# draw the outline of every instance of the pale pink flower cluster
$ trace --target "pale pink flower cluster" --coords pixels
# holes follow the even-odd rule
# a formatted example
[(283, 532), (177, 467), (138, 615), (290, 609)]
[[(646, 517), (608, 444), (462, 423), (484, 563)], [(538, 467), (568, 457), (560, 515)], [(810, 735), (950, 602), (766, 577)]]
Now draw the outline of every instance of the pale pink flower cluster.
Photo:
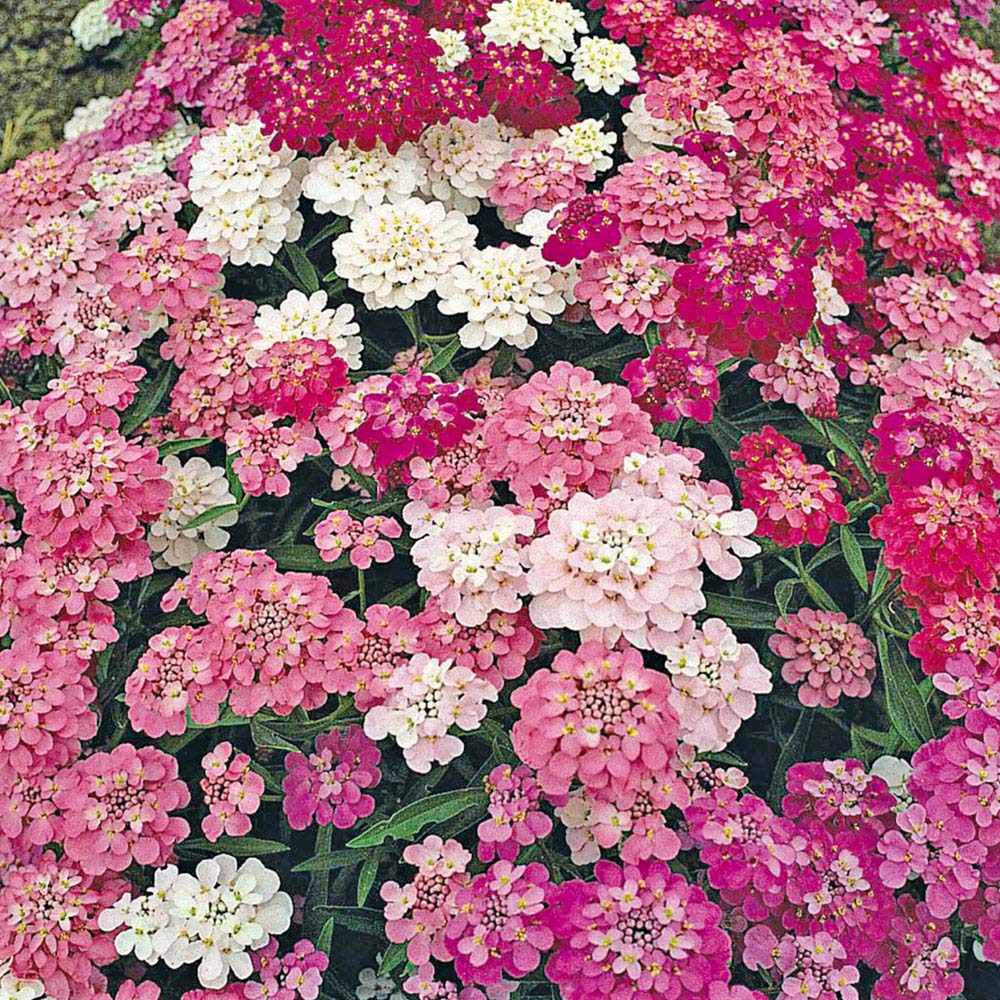
[(490, 507), (457, 512), (446, 518), (440, 532), (426, 535), (415, 542), (410, 555), (419, 569), (417, 583), (437, 598), (442, 609), (455, 617), (460, 624), (469, 627), (482, 625), (494, 609), (511, 614), (520, 610), (527, 587), (523, 558), (524, 544), (520, 539), (534, 534), (533, 518), (499, 507)]
[(376, 741), (392, 737), (400, 748), (409, 767), (419, 773), (427, 773), (433, 764), (446, 764), (460, 756), (464, 749), (463, 740), (449, 731), (454, 727), (467, 732), (477, 729), (486, 715), (486, 701), (496, 701), (499, 694), (493, 685), (477, 677), (470, 669), (456, 665), (450, 660), (440, 661), (420, 652), (396, 667), (385, 683), (389, 694), (383, 703), (370, 709), (365, 716), (364, 730), (367, 736)]
[(530, 606), (532, 621), (540, 628), (572, 628), (588, 639), (601, 639), (612, 645), (621, 637), (642, 649), (660, 648), (694, 614), (704, 608), (700, 554), (690, 531), (677, 521), (670, 506), (662, 500), (615, 489), (598, 500), (583, 491), (572, 496), (566, 508), (550, 513), (547, 534), (534, 540), (528, 548), (528, 589), (533, 596)]
[(805, 413), (819, 417), (836, 417), (836, 400), (841, 388), (833, 362), (827, 357), (823, 347), (803, 340), (781, 345), (773, 362), (755, 364), (749, 371), (750, 377), (761, 383), (761, 397), (768, 402), (782, 401), (796, 406)]
[(671, 701), (680, 721), (680, 739), (702, 752), (720, 752), (732, 741), (743, 722), (755, 715), (758, 696), (772, 691), (771, 678), (752, 646), (738, 642), (732, 630), (720, 619), (712, 617), (675, 645), (664, 650), (664, 667), (671, 677), (672, 689)]
[(227, 451), (235, 456), (232, 466), (244, 490), (251, 496), (270, 495), (281, 497), (288, 494), (291, 484), (287, 474), (294, 471), (307, 457), (319, 455), (322, 450), (311, 424), (297, 422), (290, 426), (279, 425), (275, 417), (265, 414), (249, 416), (233, 411), (225, 437)]

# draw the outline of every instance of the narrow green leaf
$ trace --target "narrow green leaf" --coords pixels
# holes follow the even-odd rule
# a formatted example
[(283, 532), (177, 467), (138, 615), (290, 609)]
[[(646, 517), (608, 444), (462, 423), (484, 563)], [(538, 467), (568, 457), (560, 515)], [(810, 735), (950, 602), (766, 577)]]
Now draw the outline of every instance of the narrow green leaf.
[(495, 378), (505, 376), (509, 373), (513, 362), (513, 348), (507, 342), (501, 342), (495, 356), (491, 369), (491, 376)]
[(782, 617), (787, 616), (789, 605), (794, 594), (795, 589), (798, 584), (798, 580), (786, 578), (778, 581), (774, 589), (775, 600), (779, 611)]
[(162, 364), (161, 370), (155, 383), (138, 396), (134, 403), (128, 408), (123, 416), (121, 431), (122, 435), (126, 437), (134, 431), (145, 421), (154, 414), (165, 397), (177, 372), (176, 368), (170, 361)]
[(359, 907), (364, 907), (377, 875), (380, 858), (378, 854), (372, 854), (366, 858), (359, 874), (357, 886), (357, 903)]
[(300, 544), (270, 546), (266, 551), (277, 563), (280, 569), (288, 571), (327, 572), (334, 568), (336, 564), (325, 562), (320, 556), (316, 548), (310, 545)]
[(252, 717), (251, 722), (251, 735), (255, 745), (259, 747), (282, 750), (289, 752), (298, 752), (299, 747), (287, 740), (257, 717)]
[(812, 728), (814, 713), (804, 708), (799, 714), (796, 724), (790, 737), (783, 746), (774, 770), (768, 793), (768, 801), (776, 811), (779, 807), (786, 790), (786, 776), (789, 769), (796, 762), (804, 759), (804, 754)]
[(861, 589), (867, 593), (868, 585), (867, 571), (862, 550), (857, 538), (849, 526), (845, 524), (840, 528), (840, 541), (844, 556), (850, 570)]
[(317, 950), (330, 955), (333, 941), (333, 933), (336, 926), (335, 918), (329, 916), (316, 940), (316, 946)]
[(440, 824), (473, 807), (482, 807), (484, 803), (484, 791), (480, 786), (461, 790), (436, 793), (404, 806), (390, 817), (374, 824), (368, 829), (348, 842), (347, 846), (354, 849), (372, 847), (384, 843), (387, 839), (412, 840), (427, 824)]
[(195, 528), (211, 522), (224, 515), (231, 512), (239, 512), (242, 508), (242, 504), (235, 503), (217, 506), (205, 511), (193, 518), (183, 526), (181, 530), (185, 530)]
[(874, 574), (870, 599), (874, 600), (879, 597), (889, 582), (891, 578), (890, 574), (881, 558), (876, 565)]
[(158, 446), (158, 450), (161, 457), (177, 454), (211, 444), (216, 439), (208, 437), (199, 438), (178, 439), (165, 442)]
[(380, 603), (390, 606), (403, 605), (418, 592), (419, 588), (416, 583), (410, 583), (394, 589), (379, 600)]
[(905, 655), (896, 642), (890, 638), (880, 629), (875, 636), (885, 689), (887, 710), (890, 720), (903, 739), (908, 749), (913, 750), (934, 738), (934, 732), (927, 706), (917, 686)]
[(234, 838), (223, 836), (213, 843), (204, 838), (190, 839), (183, 842), (179, 847), (213, 854), (227, 853), (235, 857), (253, 857), (263, 855), (270, 855), (288, 852), (291, 847), (281, 842), (252, 837), (238, 837)]
[(385, 921), (380, 911), (373, 909), (358, 907), (325, 905), (316, 907), (316, 914), (334, 922), (334, 933), (349, 931), (375, 937), (381, 937), (384, 932)]
[(293, 873), (338, 870), (349, 870), (357, 866), (362, 862), (363, 858), (358, 852), (346, 849), (340, 849), (318, 854), (298, 864), (291, 869)]
[(382, 958), (379, 967), (379, 973), (385, 975), (390, 973), (406, 961), (406, 944), (401, 944), (393, 943), (383, 951)]
[(779, 614), (778, 607), (772, 603), (748, 598), (734, 597), (712, 593), (705, 593), (706, 605), (704, 614), (722, 619), (732, 628), (736, 628), (772, 631)]
[(300, 247), (293, 243), (289, 243), (284, 246), (285, 251), (300, 282), (304, 291), (311, 294), (319, 290), (320, 286), (320, 281), (318, 273), (306, 254)]
[(451, 362), (461, 348), (461, 342), (457, 336), (447, 345), (433, 357), (433, 359), (422, 369), (427, 373), (438, 373), (445, 369)]

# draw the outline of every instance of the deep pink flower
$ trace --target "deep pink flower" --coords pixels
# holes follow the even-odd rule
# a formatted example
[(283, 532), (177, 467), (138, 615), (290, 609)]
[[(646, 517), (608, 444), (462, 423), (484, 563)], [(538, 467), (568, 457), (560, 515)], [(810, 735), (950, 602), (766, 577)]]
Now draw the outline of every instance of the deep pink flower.
[(309, 420), (317, 409), (326, 410), (333, 403), (340, 389), (348, 385), (346, 361), (337, 355), (334, 346), (327, 341), (304, 338), (293, 341), (282, 341), (272, 345), (254, 361), (250, 374), (251, 385), (248, 397), (251, 402), (262, 407), (270, 415), (277, 417), (289, 416), (299, 420)]
[(635, 359), (627, 364), (622, 371), (622, 378), (626, 381), (633, 398), (656, 422), (676, 422), (685, 416), (706, 424), (711, 421), (715, 405), (720, 397), (719, 377), (715, 366), (707, 362), (703, 354), (695, 349), (656, 344), (648, 358)]
[(565, 268), (574, 260), (584, 260), (596, 253), (602, 253), (618, 245), (621, 239), (621, 230), (617, 213), (617, 203), (605, 193), (583, 195), (570, 201), (564, 208), (557, 209), (547, 225), (551, 233), (542, 247), (542, 257)]
[(287, 754), (285, 758), (286, 777), (283, 782), (285, 813), (292, 828), (298, 830), (306, 829), (313, 821), (322, 826), (332, 823), (337, 829), (348, 829), (361, 819), (372, 814), (375, 804), (374, 797), (361, 790), (375, 787), (382, 777), (378, 766), (381, 756), (379, 749), (365, 734), (359, 725), (317, 736), (314, 752), (307, 756), (298, 752)]
[(489, 862), (496, 857), (509, 861), (515, 861), (521, 849), (547, 836), (552, 831), (552, 820), (540, 810), (541, 788), (532, 770), (522, 765), (515, 767), (503, 763), (491, 770), (484, 783), (489, 800), (487, 808), (488, 818), (483, 820), (477, 828), (478, 841), (477, 854), (480, 861)]

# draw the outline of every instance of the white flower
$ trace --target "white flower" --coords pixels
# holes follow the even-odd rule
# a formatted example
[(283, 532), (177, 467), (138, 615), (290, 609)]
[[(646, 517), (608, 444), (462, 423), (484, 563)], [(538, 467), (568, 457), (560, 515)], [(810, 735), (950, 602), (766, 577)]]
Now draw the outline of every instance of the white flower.
[(905, 809), (912, 801), (907, 785), (913, 769), (909, 762), (895, 756), (883, 755), (876, 759), (870, 767), (870, 774), (882, 778), (898, 801), (897, 812)]
[(237, 511), (224, 512), (201, 524), (188, 528), (188, 523), (214, 508), (236, 504), (236, 498), (230, 493), (224, 468), (212, 466), (202, 457), (193, 457), (182, 466), (177, 456), (169, 455), (162, 461), (167, 470), (166, 479), (173, 489), (167, 508), (150, 527), (148, 540), (153, 552), (159, 554), (156, 563), (158, 567), (189, 568), (196, 556), (206, 551), (224, 549), (229, 540), (229, 533), (223, 529), (237, 523)]
[(107, 0), (92, 0), (80, 9), (71, 22), (70, 32), (74, 40), (82, 50), (89, 51), (106, 45), (124, 34), (123, 29), (111, 22), (106, 14)]
[(616, 133), (604, 130), (601, 122), (595, 119), (584, 119), (571, 125), (561, 127), (551, 144), (561, 149), (574, 161), (584, 165), (592, 165), (596, 172), (609, 169), (613, 163), (611, 156), (617, 141)]
[(10, 971), (12, 961), (0, 962), (0, 1000), (47, 1000), (43, 984), (36, 980), (22, 980)]
[(154, 148), (160, 152), (165, 162), (169, 164), (184, 152), (200, 131), (198, 125), (180, 120), (158, 138), (151, 141)]
[(431, 28), (428, 33), (433, 40), (440, 46), (443, 54), (435, 59), (435, 66), (444, 73), (453, 70), (469, 58), (471, 54), (464, 32), (453, 29), (437, 29)]
[(836, 323), (838, 318), (847, 316), (849, 312), (849, 306), (834, 285), (832, 274), (819, 265), (812, 267), (812, 274), (818, 319), (828, 326)]
[(334, 142), (322, 157), (310, 159), (301, 189), (305, 196), (315, 202), (314, 208), (317, 213), (330, 213), (353, 218), (386, 202), (399, 203), (413, 195), (425, 178), (423, 167), (412, 144), (404, 144), (395, 155), (389, 153), (381, 142), (371, 151), (361, 151), (352, 143), (346, 148)]
[(102, 95), (93, 98), (85, 104), (75, 108), (70, 119), (64, 124), (63, 133), (65, 139), (70, 140), (77, 138), (82, 135), (100, 129), (104, 124), (114, 102), (111, 97)]
[(420, 188), (422, 192), (470, 216), (477, 213), (500, 168), (509, 158), (509, 143), (495, 118), (490, 115), (475, 122), (453, 117), (448, 123), (432, 125), (423, 132), (417, 146), (426, 172)]
[(304, 338), (327, 341), (352, 369), (360, 369), (363, 345), (360, 333), (360, 327), (355, 321), (354, 307), (348, 303), (341, 304), (335, 309), (327, 308), (328, 294), (320, 289), (309, 296), (298, 290), (291, 290), (277, 309), (268, 305), (259, 306), (255, 321), (255, 328), (259, 338), (249, 355), (257, 356), (275, 344), (281, 342), (293, 342)]
[(637, 83), (639, 79), (636, 60), (627, 44), (600, 37), (590, 37), (582, 39), (572, 57), (573, 67), (573, 78), (584, 83), (590, 92), (603, 91), (610, 95), (618, 94), (624, 83)]
[[(143, 141), (123, 147), (112, 154), (108, 154), (108, 161), (103, 162), (99, 156), (88, 178), (89, 185), (97, 192), (113, 187), (127, 186), (130, 181), (138, 177), (150, 174), (163, 172), (167, 166), (167, 162), (160, 150), (150, 142)], [(123, 161), (128, 162), (128, 168), (123, 170), (119, 164)]]
[(162, 959), (171, 969), (198, 962), (198, 980), (205, 989), (223, 989), (231, 973), (239, 979), (247, 979), (254, 970), (249, 952), (265, 946), (270, 936), (283, 934), (290, 926), (293, 907), (291, 898), (280, 890), (280, 878), (254, 857), (239, 864), (227, 854), (199, 862), (194, 874), (180, 874), (173, 865), (157, 871), (154, 886), (135, 901), (127, 894), (99, 915), (98, 924), (105, 933), (124, 928), (115, 938), (116, 951), (122, 956), (134, 953), (136, 957), (151, 964)]
[(566, 0), (503, 0), (490, 8), (482, 32), (486, 41), (501, 45), (521, 44), (530, 49), (541, 49), (548, 58), (561, 63), (575, 46), (575, 34), (588, 34), (588, 29), (585, 15)]
[(415, 197), (397, 205), (382, 205), (352, 222), (351, 229), (333, 241), (333, 253), (337, 263), (336, 272), (355, 290), (364, 294), (364, 302), (369, 309), (388, 308), (406, 309), (430, 295), (439, 279), (471, 254), (475, 245), (476, 230), (459, 211), (448, 211), (440, 202), (426, 203)]
[(531, 323), (549, 324), (567, 305), (553, 282), (553, 270), (543, 259), (538, 247), (521, 248), (514, 244), (503, 248), (493, 247), (473, 251), (466, 263), (459, 264), (438, 282), (439, 310), (446, 315), (467, 314), (468, 322), (458, 331), (462, 346), (488, 350), (501, 341), (521, 349), (529, 348), (537, 339), (537, 330)]
[[(359, 975), (359, 981), (356, 991), (357, 1000), (405, 1000), (405, 996), (389, 975), (382, 974), (371, 968), (364, 968)], [(376, 956), (379, 961), (382, 956)]]
[(191, 176), (188, 184), (192, 201), (203, 210), (190, 230), (192, 238), (205, 240), (211, 250), (235, 264), (269, 265), (284, 242), (296, 240), (301, 233), (303, 220), (297, 210), (301, 175), (306, 168), (305, 161), (296, 161), (294, 152), (286, 147), (273, 151), (258, 119), (243, 124), (231, 123), (222, 131), (203, 137), (199, 148), (191, 158)]

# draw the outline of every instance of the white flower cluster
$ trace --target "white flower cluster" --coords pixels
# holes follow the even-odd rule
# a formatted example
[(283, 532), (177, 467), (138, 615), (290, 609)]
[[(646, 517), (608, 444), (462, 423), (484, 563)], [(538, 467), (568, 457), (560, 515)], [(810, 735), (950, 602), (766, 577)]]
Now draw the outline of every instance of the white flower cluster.
[(191, 458), (183, 466), (176, 456), (170, 455), (162, 460), (167, 471), (166, 478), (173, 489), (167, 508), (150, 527), (148, 540), (153, 552), (158, 554), (156, 564), (159, 568), (172, 567), (185, 569), (190, 567), (195, 557), (206, 551), (224, 549), (231, 537), (224, 529), (236, 523), (239, 514), (235, 511), (225, 511), (193, 527), (186, 527), (190, 522), (216, 508), (236, 504), (236, 498), (230, 493), (224, 468), (212, 466), (202, 457)]
[(387, 202), (399, 203), (412, 196), (425, 180), (425, 172), (414, 146), (409, 143), (403, 145), (394, 156), (380, 143), (370, 151), (359, 150), (353, 143), (346, 147), (333, 143), (323, 156), (309, 160), (302, 184), (302, 193), (313, 202), (316, 213), (329, 213), (354, 218)]
[(464, 33), (455, 29), (437, 29), (431, 28), (428, 33), (433, 40), (438, 44), (443, 53), (434, 62), (440, 71), (447, 72), (455, 69), (470, 57), (471, 52)]
[(336, 271), (355, 290), (362, 293), (368, 309), (391, 308), (407, 309), (428, 296), (441, 278), (470, 256), (474, 248), (477, 230), (461, 212), (447, 210), (441, 202), (426, 203), (418, 198), (411, 198), (397, 205), (382, 205), (352, 221), (350, 230), (337, 238), (331, 247), (337, 263)]
[(566, 0), (503, 0), (490, 8), (482, 32), (486, 41), (501, 45), (523, 45), (529, 49), (540, 49), (548, 58), (561, 63), (575, 47), (575, 35), (589, 33), (585, 15)]
[(361, 368), (363, 343), (360, 333), (360, 327), (354, 320), (354, 307), (347, 302), (334, 309), (327, 308), (328, 295), (325, 291), (320, 290), (307, 297), (302, 291), (291, 290), (278, 308), (268, 305), (259, 306), (254, 326), (259, 337), (251, 353), (259, 355), (278, 342), (291, 342), (305, 338), (329, 342), (351, 370)]
[(639, 79), (635, 57), (627, 45), (607, 38), (590, 37), (582, 39), (572, 57), (573, 67), (573, 78), (583, 83), (590, 92), (603, 91), (610, 95), (617, 94), (625, 83), (637, 83)]
[(100, 914), (98, 922), (104, 933), (119, 931), (114, 938), (118, 955), (134, 954), (138, 961), (153, 964), (161, 960), (172, 969), (197, 963), (199, 982), (204, 989), (219, 990), (227, 984), (231, 972), (237, 979), (246, 979), (254, 972), (250, 952), (265, 946), (270, 936), (283, 934), (290, 926), (293, 907), (291, 897), (280, 889), (279, 877), (255, 858), (246, 859), (239, 867), (234, 857), (225, 854), (199, 862), (194, 874), (181, 874), (173, 864), (156, 871), (154, 885), (144, 894), (134, 898), (127, 893)]
[(455, 117), (447, 123), (429, 126), (421, 136), (418, 145), (425, 173), (421, 188), (422, 193), (470, 216), (477, 214), (500, 167), (510, 158), (510, 143), (496, 119), (490, 115), (474, 122)]
[[(355, 992), (357, 1000), (406, 1000), (405, 995), (390, 976), (371, 968), (365, 968), (360, 971), (358, 985)], [(377, 955), (377, 960), (381, 961), (381, 955)]]
[(629, 158), (633, 160), (657, 152), (659, 146), (673, 145), (680, 136), (692, 131), (710, 132), (725, 135), (734, 135), (734, 123), (722, 106), (716, 102), (709, 102), (706, 107), (693, 109), (690, 118), (671, 120), (656, 117), (646, 108), (646, 94), (639, 94), (633, 100), (623, 119), (626, 128), (623, 137), (623, 147)]
[(548, 324), (565, 309), (566, 301), (560, 291), (561, 279), (544, 260), (536, 245), (526, 248), (510, 245), (502, 248), (494, 247), (474, 251), (466, 263), (460, 264), (438, 282), (439, 310), (446, 315), (467, 314), (468, 322), (458, 331), (462, 346), (488, 350), (501, 341), (520, 349), (527, 349), (537, 341), (537, 331), (533, 323)]
[(189, 232), (192, 238), (204, 240), (211, 250), (234, 264), (270, 265), (283, 243), (296, 240), (301, 234), (303, 219), (297, 210), (304, 162), (295, 158), (295, 153), (286, 147), (273, 151), (258, 119), (245, 124), (230, 123), (224, 130), (202, 137), (199, 150), (192, 155), (189, 188), (193, 202), (203, 210)]
[(70, 24), (70, 32), (77, 45), (86, 52), (107, 45), (124, 34), (123, 29), (111, 22), (108, 17), (106, 11), (108, 5), (107, 0), (91, 0), (77, 12)]
[(0, 962), (0, 1000), (46, 1000), (44, 986), (38, 980), (22, 980), (11, 972), (11, 961)]
[(85, 104), (75, 108), (70, 119), (64, 124), (63, 133), (65, 139), (71, 140), (87, 133), (100, 129), (104, 124), (114, 103), (112, 97), (102, 95), (93, 98)]
[(562, 126), (551, 141), (552, 145), (563, 150), (568, 157), (574, 161), (587, 166), (592, 166), (597, 173), (608, 169), (614, 164), (610, 154), (614, 151), (617, 141), (617, 133), (603, 129), (602, 122), (590, 118), (581, 120), (570, 125)]

